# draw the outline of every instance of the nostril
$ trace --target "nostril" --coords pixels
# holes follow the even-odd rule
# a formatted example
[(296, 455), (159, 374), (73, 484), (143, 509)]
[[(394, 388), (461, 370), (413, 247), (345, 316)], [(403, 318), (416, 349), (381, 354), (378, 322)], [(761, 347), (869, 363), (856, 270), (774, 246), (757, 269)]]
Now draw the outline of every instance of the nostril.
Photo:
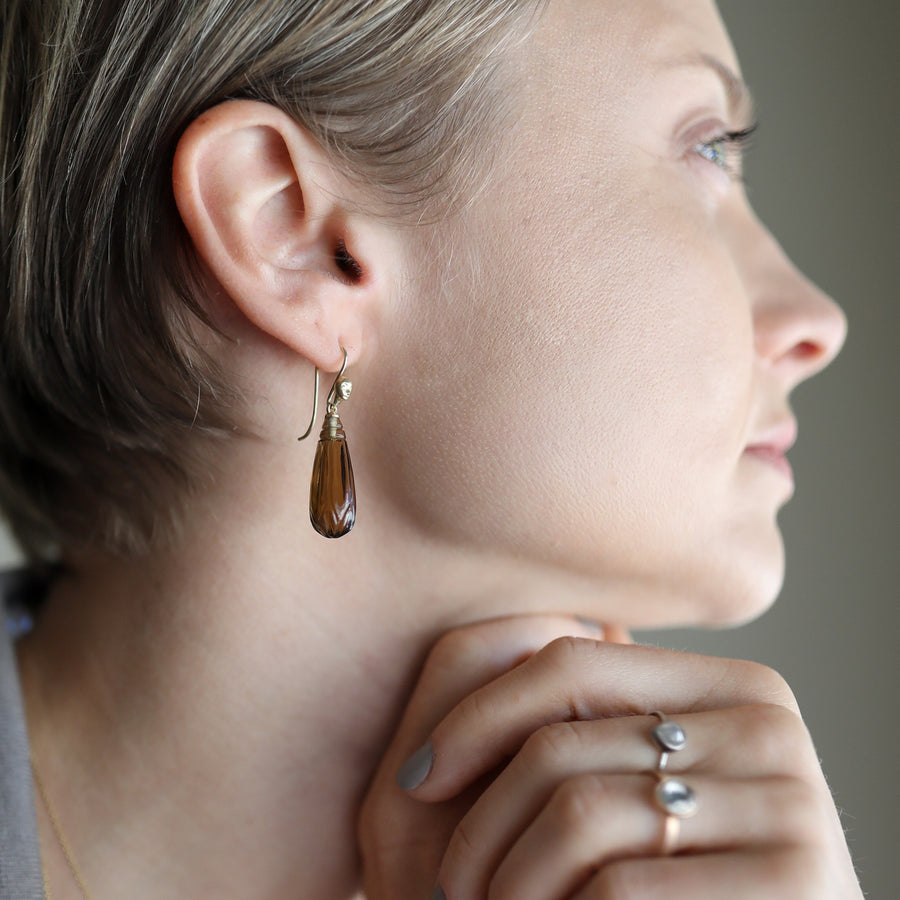
[(824, 349), (820, 344), (806, 340), (802, 340), (793, 348), (793, 354), (798, 358), (802, 360), (816, 360), (824, 354)]

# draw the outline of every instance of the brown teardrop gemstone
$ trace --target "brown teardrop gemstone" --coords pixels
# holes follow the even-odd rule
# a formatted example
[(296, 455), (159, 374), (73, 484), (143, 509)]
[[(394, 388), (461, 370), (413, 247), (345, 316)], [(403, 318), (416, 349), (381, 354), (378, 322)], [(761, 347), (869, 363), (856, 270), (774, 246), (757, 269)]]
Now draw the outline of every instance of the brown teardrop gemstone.
[(348, 533), (354, 525), (356, 514), (356, 500), (354, 478), (344, 430), (338, 414), (326, 415), (317, 446), (311, 482), (309, 511), (311, 523), (317, 532), (327, 538), (338, 538)]

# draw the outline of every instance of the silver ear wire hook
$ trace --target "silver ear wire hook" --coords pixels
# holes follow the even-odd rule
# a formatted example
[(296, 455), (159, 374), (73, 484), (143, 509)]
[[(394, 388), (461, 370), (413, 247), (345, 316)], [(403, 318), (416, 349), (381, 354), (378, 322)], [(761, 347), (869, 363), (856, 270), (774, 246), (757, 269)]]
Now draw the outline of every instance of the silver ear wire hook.
[[(349, 397), (353, 382), (342, 378), (347, 365), (347, 350), (341, 346), (340, 348), (343, 354), (343, 361), (340, 369), (329, 392), (327, 400), (327, 410), (329, 414), (334, 414), (339, 403)], [(302, 441), (310, 435), (316, 421), (319, 395), (319, 371), (317, 366), (315, 370), (314, 393), (314, 407), (308, 428), (297, 440)]]

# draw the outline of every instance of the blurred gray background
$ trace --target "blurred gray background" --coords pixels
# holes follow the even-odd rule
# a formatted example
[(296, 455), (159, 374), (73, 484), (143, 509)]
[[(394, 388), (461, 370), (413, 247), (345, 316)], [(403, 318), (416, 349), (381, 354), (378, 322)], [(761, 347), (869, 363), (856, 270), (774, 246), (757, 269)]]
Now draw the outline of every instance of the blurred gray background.
[(720, 0), (719, 5), (738, 51), (744, 74), (757, 100), (760, 130), (748, 157), (748, 191), (757, 210), (801, 269), (840, 302), (849, 317), (849, 335), (843, 353), (829, 369), (798, 389), (791, 399), (800, 424), (800, 439), (791, 454), (798, 490), (780, 517), (788, 561), (785, 587), (776, 607), (755, 623), (731, 632), (642, 633), (640, 639), (675, 648), (762, 661), (782, 672), (796, 692), (845, 822), (850, 844), (867, 897), (898, 897), (898, 754), (900, 733), (897, 698), (900, 578), (900, 402), (900, 35), (900, 5), (894, 0)]
[[(851, 322), (847, 344), (836, 363), (793, 395), (802, 437), (790, 455), (796, 472), (797, 494), (780, 516), (789, 556), (786, 583), (779, 603), (759, 621), (736, 631), (643, 633), (640, 639), (675, 648), (761, 661), (783, 672), (798, 696), (844, 819), (866, 895), (882, 899), (897, 895), (897, 752), (900, 742), (897, 690), (900, 501), (898, 387), (900, 383), (900, 127), (899, 4), (894, 0), (725, 0), (719, 2), (758, 104), (761, 129), (748, 161), (749, 191), (756, 208), (800, 267), (842, 304)], [(0, 564), (15, 554), (0, 530)]]

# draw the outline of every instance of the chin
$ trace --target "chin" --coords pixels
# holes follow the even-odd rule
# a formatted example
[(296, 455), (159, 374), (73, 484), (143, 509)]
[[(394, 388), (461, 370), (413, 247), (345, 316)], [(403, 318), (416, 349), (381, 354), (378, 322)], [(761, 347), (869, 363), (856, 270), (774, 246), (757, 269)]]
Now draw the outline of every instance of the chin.
[(706, 591), (701, 591), (703, 620), (696, 624), (716, 628), (735, 627), (749, 623), (762, 615), (774, 604), (783, 587), (785, 571), (785, 559), (784, 544), (779, 530), (775, 528), (771, 539), (737, 554), (731, 554), (727, 565), (719, 567), (708, 581), (709, 587)]

